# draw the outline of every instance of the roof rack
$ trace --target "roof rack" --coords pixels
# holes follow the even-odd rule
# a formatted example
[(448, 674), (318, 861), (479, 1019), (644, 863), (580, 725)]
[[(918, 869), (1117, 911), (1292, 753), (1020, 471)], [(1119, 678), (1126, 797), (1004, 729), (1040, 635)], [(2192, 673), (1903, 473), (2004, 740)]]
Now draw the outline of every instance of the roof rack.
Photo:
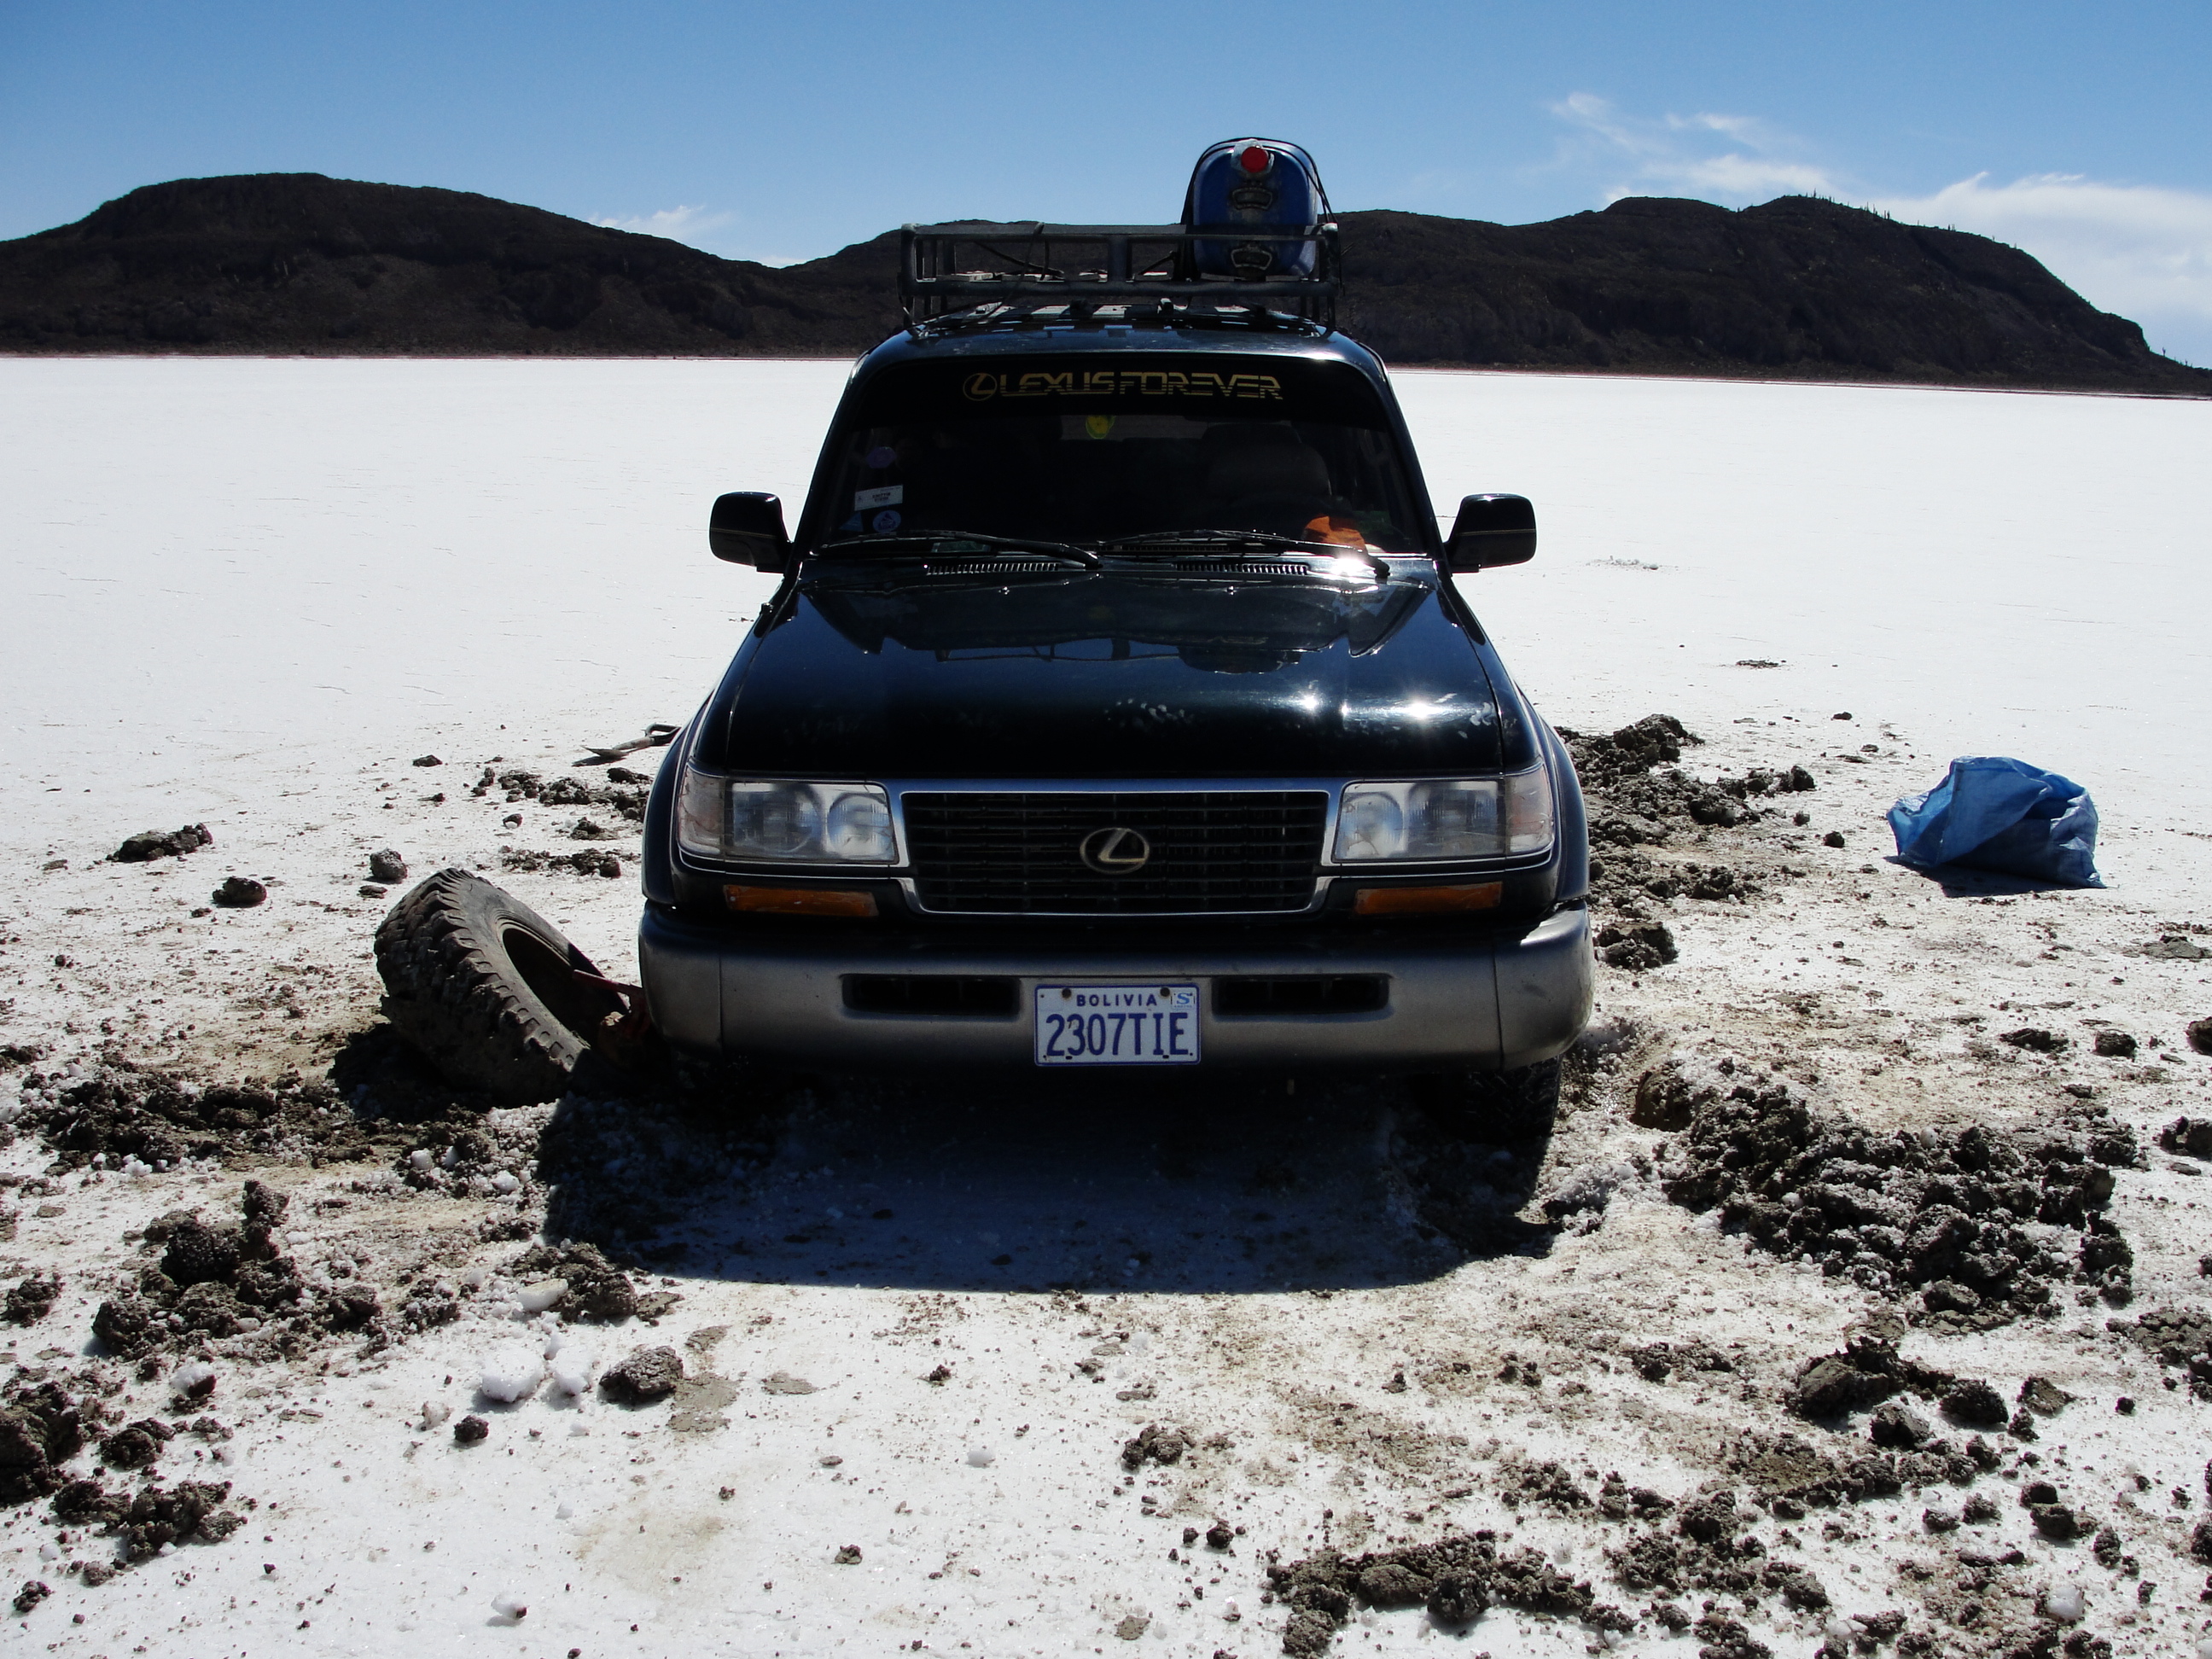
[[(902, 227), (900, 290), (908, 331), (981, 325), (1055, 307), (1079, 319), (1112, 307), (1160, 316), (1240, 314), (1245, 322), (1292, 321), (1332, 331), (1341, 280), (1336, 224), (1121, 226), (974, 222)], [(1247, 270), (1282, 264), (1271, 244), (1303, 244), (1312, 250), (1311, 275), (1218, 276), (1200, 273), (1200, 242), (1229, 247), (1228, 257)]]

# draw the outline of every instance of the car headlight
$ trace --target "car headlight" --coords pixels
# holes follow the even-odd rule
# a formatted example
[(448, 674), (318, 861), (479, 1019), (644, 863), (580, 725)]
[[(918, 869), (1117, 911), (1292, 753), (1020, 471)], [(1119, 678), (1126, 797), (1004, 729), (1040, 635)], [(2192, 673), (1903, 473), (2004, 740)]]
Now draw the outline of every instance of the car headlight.
[(1554, 837), (1554, 805), (1548, 772), (1540, 767), (1503, 778), (1368, 782), (1346, 786), (1339, 814), (1334, 856), (1339, 862), (1490, 860), (1547, 852)]
[(679, 842), (685, 852), (715, 860), (888, 864), (895, 861), (896, 851), (887, 793), (874, 785), (735, 779), (686, 768), (679, 805)]

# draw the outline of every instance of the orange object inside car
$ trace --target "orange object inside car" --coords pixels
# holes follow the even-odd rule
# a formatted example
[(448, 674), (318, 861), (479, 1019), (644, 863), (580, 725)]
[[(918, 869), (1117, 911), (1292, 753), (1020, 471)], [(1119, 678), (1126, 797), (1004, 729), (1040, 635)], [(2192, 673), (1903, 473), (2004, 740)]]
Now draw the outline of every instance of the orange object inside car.
[(1305, 540), (1360, 548), (1367, 546), (1365, 536), (1351, 519), (1334, 514), (1323, 514), (1312, 519), (1305, 526)]

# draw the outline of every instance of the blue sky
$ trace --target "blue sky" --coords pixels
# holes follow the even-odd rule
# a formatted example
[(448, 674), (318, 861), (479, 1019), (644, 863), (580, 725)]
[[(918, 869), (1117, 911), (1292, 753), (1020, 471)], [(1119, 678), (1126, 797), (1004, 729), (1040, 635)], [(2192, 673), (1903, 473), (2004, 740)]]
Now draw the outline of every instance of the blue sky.
[(1735, 207), (1806, 189), (2026, 246), (2097, 303), (2142, 321), (2154, 346), (2212, 364), (2212, 5), (2192, 3), (1519, 4), (1155, 3), (272, 3), (0, 0), (0, 239), (68, 222), (136, 185), (175, 177), (280, 170), (468, 189), (774, 262), (810, 258), (910, 219), (973, 216), (1152, 221), (1173, 216), (1192, 156), (1207, 141), (1252, 131), (1297, 139), (1316, 153), (1337, 208), (1387, 207), (1518, 223), (1598, 206), (1622, 194), (1691, 195)]

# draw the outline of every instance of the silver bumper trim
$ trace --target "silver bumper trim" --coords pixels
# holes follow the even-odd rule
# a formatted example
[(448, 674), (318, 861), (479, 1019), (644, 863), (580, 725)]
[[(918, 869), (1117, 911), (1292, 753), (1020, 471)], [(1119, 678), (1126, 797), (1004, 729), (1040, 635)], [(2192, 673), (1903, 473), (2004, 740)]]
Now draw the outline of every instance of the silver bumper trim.
[[(1201, 1066), (1220, 1067), (1500, 1068), (1522, 1066), (1564, 1052), (1588, 1022), (1595, 975), (1586, 910), (1560, 911), (1524, 933), (1468, 936), (1293, 933), (1165, 946), (1140, 938), (1015, 940), (825, 927), (818, 935), (788, 927), (723, 930), (697, 927), (648, 908), (640, 931), (641, 973), (656, 1026), (684, 1051), (840, 1068), (1030, 1066), (1033, 988), (1037, 981), (1200, 981)], [(1209, 981), (1225, 975), (1288, 976), (1301, 975), (1380, 975), (1390, 981), (1389, 1006), (1374, 1012), (1217, 1017)], [(1011, 977), (1020, 982), (1014, 1014), (986, 1016), (863, 1012), (845, 1006), (843, 979), (856, 973)]]

